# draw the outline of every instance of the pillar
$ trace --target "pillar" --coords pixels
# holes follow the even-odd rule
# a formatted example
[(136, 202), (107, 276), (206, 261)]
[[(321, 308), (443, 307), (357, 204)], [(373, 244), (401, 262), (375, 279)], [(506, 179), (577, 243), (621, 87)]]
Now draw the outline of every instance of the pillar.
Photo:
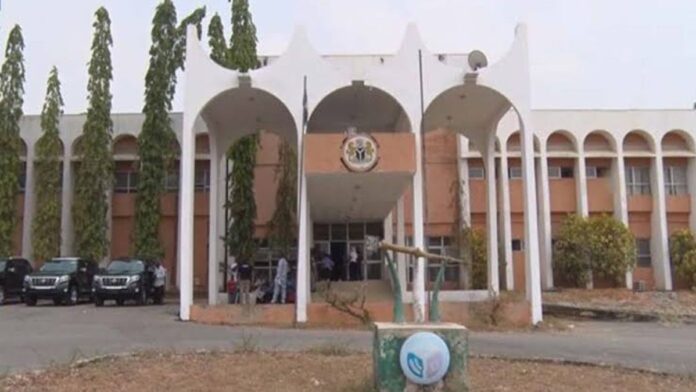
[(180, 309), (179, 314), (181, 320), (190, 321), (190, 308), (193, 303), (193, 271), (194, 249), (194, 187), (195, 153), (194, 116), (185, 115), (181, 139), (182, 143), (180, 166), (181, 177), (178, 220), (179, 224), (178, 252), (179, 266)]
[(296, 307), (296, 321), (299, 323), (304, 323), (308, 321), (307, 306), (309, 302), (310, 290), (310, 270), (309, 266), (310, 260), (310, 233), (309, 204), (307, 198), (307, 190), (306, 177), (303, 168), (300, 166), (303, 159), (298, 159), (298, 177), (299, 181), (298, 194), (298, 203), (299, 207), (298, 222), (298, 253)]
[[(384, 220), (383, 223), (383, 230), (384, 236), (383, 241), (390, 243), (394, 242), (393, 241), (394, 235), (394, 217), (391, 211)], [(386, 266), (383, 265), (383, 276), (390, 276), (387, 270)], [(398, 276), (398, 270), (397, 272), (397, 278)]]
[(667, 225), (666, 197), (662, 153), (661, 152), (661, 146), (657, 145), (656, 150), (655, 157), (652, 162), (651, 169), (651, 185), (653, 204), (653, 208), (651, 220), (651, 257), (652, 265), (654, 270), (656, 287), (660, 290), (664, 290), (668, 291), (672, 290), (672, 278), (669, 251), (669, 233)]
[(27, 143), (26, 169), (25, 178), (24, 202), (23, 221), (22, 244), (22, 256), (30, 260), (33, 260), (32, 243), (32, 227), (35, 208), (34, 175), (34, 143)]
[[(416, 172), (413, 179), (413, 244), (417, 249), (425, 250), (424, 217), (424, 200), (423, 177), (424, 166), (423, 161), (422, 141), (423, 135), (418, 131), (414, 134), (415, 138)], [(421, 322), (425, 321), (425, 303), (426, 299), (425, 286), (425, 258), (416, 258), (416, 268), (413, 283), (414, 313), (416, 322)]]
[(218, 249), (219, 245), (218, 222), (220, 218), (219, 211), (219, 200), (218, 202), (220, 183), (220, 162), (217, 143), (211, 131), (209, 135), (210, 141), (210, 179), (209, 202), (208, 263), (208, 305), (216, 305), (218, 302)]
[(74, 189), (73, 174), (73, 163), (71, 159), (71, 149), (68, 143), (64, 151), (63, 164), (62, 192), (61, 215), (61, 248), (60, 252), (62, 256), (70, 256), (73, 252), (73, 238), (72, 209)]
[(537, 190), (539, 195), (539, 232), (540, 262), (542, 287), (547, 290), (554, 288), (552, 240), (550, 198), (548, 171), (548, 159), (544, 145), (540, 145), (540, 154), (539, 163), (537, 167), (537, 178), (539, 182), (537, 186)]
[(486, 151), (482, 153), (487, 177), (486, 186), (487, 184), (487, 211), (486, 215), (487, 225), (487, 237), (488, 279), (488, 287), (496, 296), (499, 292), (499, 272), (498, 249), (497, 207), (497, 201), (495, 175), (495, 139), (494, 132), (489, 132), (489, 139), (486, 143)]
[[(396, 238), (397, 244), (403, 246), (406, 244), (405, 237), (405, 218), (404, 199), (403, 195), (397, 200), (397, 219)], [(407, 279), (408, 273), (407, 257), (402, 253), (397, 253), (396, 257), (397, 261), (397, 268), (398, 274), (401, 284), (402, 294), (402, 298), (406, 298), (407, 287), (408, 283)]]
[[(618, 219), (622, 223), (628, 227), (628, 198), (626, 190), (626, 167), (623, 156), (623, 146), (619, 144), (616, 148), (616, 157), (612, 162), (612, 184), (615, 191), (614, 194), (614, 218)], [(626, 273), (626, 289), (633, 289), (633, 272), (629, 270)]]
[[(502, 228), (502, 244), (503, 256), (505, 263), (505, 288), (510, 291), (514, 289), (514, 267), (512, 253), (511, 212), (509, 185), (508, 164), (506, 146), (501, 142), (501, 148), (500, 163), (498, 177), (499, 185), (501, 192), (501, 209), (500, 220)], [(486, 173), (489, 181), (495, 181), (495, 172)]]
[(460, 216), (459, 218), (461, 223), (467, 227), (471, 227), (471, 213), (469, 187), (469, 170), (468, 159), (463, 157), (463, 153), (468, 151), (468, 140), (458, 134), (457, 139), (457, 156), (459, 180), (458, 189), (459, 194)]
[(531, 305), (532, 323), (536, 324), (542, 321), (542, 305), (540, 276), (538, 227), (537, 216), (536, 181), (535, 177), (534, 164), (533, 129), (529, 112), (521, 116), (522, 167), (524, 204), (525, 244), (526, 288), (527, 298)]

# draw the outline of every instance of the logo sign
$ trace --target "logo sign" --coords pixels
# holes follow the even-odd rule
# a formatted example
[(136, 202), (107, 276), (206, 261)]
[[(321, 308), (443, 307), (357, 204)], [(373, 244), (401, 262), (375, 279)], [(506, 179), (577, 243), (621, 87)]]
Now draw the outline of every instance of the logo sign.
[(442, 380), (447, 373), (450, 363), (450, 353), (446, 344), (442, 338), (435, 334), (430, 332), (419, 332), (410, 336), (403, 344), (400, 353), (400, 365), (403, 372), (407, 379), (416, 384), (421, 385), (429, 385), (434, 384)]
[(378, 161), (378, 145), (375, 139), (368, 135), (362, 134), (354, 134), (347, 137), (344, 141), (342, 147), (342, 161), (349, 170), (355, 172), (367, 172), (373, 169), (376, 165)]

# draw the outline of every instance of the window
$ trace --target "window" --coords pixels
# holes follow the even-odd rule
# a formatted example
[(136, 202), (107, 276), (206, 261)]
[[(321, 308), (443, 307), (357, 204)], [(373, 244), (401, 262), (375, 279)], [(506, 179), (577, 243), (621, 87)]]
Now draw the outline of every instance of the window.
[(632, 166), (626, 166), (626, 186), (628, 195), (651, 195), (650, 182), (650, 167)]
[(637, 267), (651, 267), (651, 254), (650, 239), (636, 239), (637, 257)]
[(683, 166), (664, 166), (664, 174), (665, 190), (667, 194), (671, 196), (684, 195), (688, 194), (687, 179), (687, 169)]
[(523, 251), (524, 247), (523, 246), (523, 240), (519, 239), (514, 239), (511, 241), (512, 251), (514, 252), (519, 251)]
[(520, 166), (510, 166), (508, 172), (509, 170), (509, 179), (521, 179), (522, 177), (522, 170)]
[[(272, 282), (275, 277), (278, 262), (280, 255), (273, 252), (269, 246), (268, 240), (264, 239), (256, 239), (257, 249), (254, 258), (254, 280), (264, 280), (267, 282)], [(296, 262), (297, 249), (292, 247), (288, 256), (287, 259), (289, 267), (289, 274), (294, 272), (295, 260)]]
[(592, 166), (590, 165), (591, 166), (586, 166), (586, 176), (588, 179), (608, 177), (609, 173), (609, 168), (605, 167)]
[(173, 170), (175, 171), (169, 171), (166, 173), (165, 180), (165, 191), (170, 192), (174, 192), (178, 191), (179, 187), (179, 174), (178, 170)]
[(195, 175), (195, 191), (210, 192), (210, 170), (207, 168), (203, 169), (197, 169)]
[(138, 178), (138, 173), (134, 171), (116, 171), (115, 176), (114, 193), (133, 193), (137, 192)]
[[(456, 250), (452, 245), (450, 237), (435, 236), (427, 238), (427, 249), (429, 253), (454, 256)], [(445, 268), (445, 281), (452, 282), (459, 282), (459, 265), (456, 263), (448, 263)], [(442, 262), (428, 262), (428, 280), (431, 282), (435, 282)]]
[(553, 166), (549, 166), (548, 169), (549, 178), (551, 179), (570, 178), (574, 178), (574, 168), (572, 167)]
[(468, 171), (469, 175), (469, 179), (485, 179), (485, 171), (483, 167), (479, 166), (469, 166), (469, 170)]

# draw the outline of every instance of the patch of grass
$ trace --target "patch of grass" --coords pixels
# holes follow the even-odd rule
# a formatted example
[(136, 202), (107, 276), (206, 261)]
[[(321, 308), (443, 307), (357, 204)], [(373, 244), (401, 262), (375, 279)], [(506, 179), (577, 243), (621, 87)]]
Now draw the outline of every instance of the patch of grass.
[(306, 351), (311, 354), (315, 354), (327, 356), (344, 356), (354, 354), (357, 352), (350, 349), (345, 342), (326, 342), (326, 343), (313, 347)]
[(255, 335), (244, 332), (240, 339), (234, 347), (233, 352), (238, 353), (246, 354), (259, 352), (260, 350), (257, 336)]

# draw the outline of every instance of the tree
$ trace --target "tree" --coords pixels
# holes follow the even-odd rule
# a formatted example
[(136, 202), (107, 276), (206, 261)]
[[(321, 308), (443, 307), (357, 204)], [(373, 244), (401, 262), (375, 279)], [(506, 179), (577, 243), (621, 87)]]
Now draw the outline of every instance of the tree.
[(60, 83), (57, 69), (53, 66), (48, 80), (46, 97), (41, 116), (41, 125), (43, 132), (36, 145), (36, 211), (32, 224), (32, 241), (33, 257), (35, 261), (42, 261), (60, 255), (61, 230), (61, 177), (62, 146), (59, 134), (59, 124), (63, 111), (63, 100), (60, 89)]
[(167, 170), (171, 165), (177, 151), (172, 148), (176, 140), (169, 114), (172, 109), (172, 102), (175, 91), (177, 78), (176, 72), (183, 67), (183, 49), (185, 32), (187, 24), (197, 24), (200, 33), (200, 22), (205, 13), (205, 8), (197, 10), (177, 27), (177, 18), (175, 6), (170, 0), (164, 0), (156, 8), (151, 35), (150, 61), (146, 77), (144, 114), (145, 118), (141, 132), (138, 137), (139, 169), (139, 177), (136, 204), (134, 247), (138, 256), (150, 258), (161, 258), (164, 254), (159, 237), (159, 226), (161, 218), (160, 207), (160, 199), (164, 191), (164, 184)]
[(485, 234), (480, 230), (465, 226), (459, 229), (455, 237), (458, 248), (459, 258), (465, 261), (467, 265), (460, 268), (468, 267), (471, 275), (471, 288), (475, 290), (488, 290), (488, 279), (487, 264), (488, 264), (486, 243), (485, 242)]
[(254, 169), (256, 165), (256, 155), (259, 139), (257, 135), (251, 135), (240, 139), (231, 147), (229, 157), (234, 163), (228, 178), (229, 188), (227, 207), (230, 211), (231, 219), (227, 239), (227, 244), (232, 253), (240, 259), (251, 262), (256, 249), (256, 244), (254, 239), (256, 212), (257, 211), (254, 192)]
[(208, 30), (209, 44), (211, 51), (211, 59), (212, 59), (221, 66), (228, 67), (230, 63), (229, 60), (229, 53), (224, 34), (224, 28), (222, 24), (220, 16), (216, 13), (211, 19)]
[(102, 7), (95, 12), (94, 33), (91, 47), (92, 53), (89, 64), (88, 99), (88, 109), (78, 153), (80, 161), (76, 176), (75, 199), (73, 206), (73, 219), (75, 231), (75, 241), (77, 254), (99, 261), (106, 255), (109, 244), (108, 231), (108, 204), (107, 195), (113, 184), (113, 161), (111, 152), (112, 134), (111, 103), (112, 96), (110, 90), (112, 78), (111, 50), (112, 42), (110, 27), (111, 23), (108, 11)]
[(684, 229), (673, 233), (670, 237), (670, 258), (676, 275), (685, 280), (689, 287), (696, 287), (696, 240), (693, 233), (688, 229)]
[(13, 243), (13, 235), (17, 220), (17, 214), (16, 199), (20, 184), (19, 177), (21, 168), (20, 155), (21, 143), (19, 121), (23, 114), (23, 101), (25, 74), (23, 50), (24, 44), (21, 27), (16, 24), (10, 32), (5, 52), (5, 61), (0, 70), (0, 255), (8, 255), (12, 253)]
[(280, 143), (278, 150), (279, 158), (279, 165), (276, 170), (276, 178), (278, 181), (278, 186), (276, 194), (276, 207), (269, 224), (269, 242), (271, 247), (275, 250), (281, 252), (286, 258), (295, 242), (296, 237), (297, 185), (297, 156), (295, 151), (289, 143), (284, 141)]
[(634, 267), (636, 260), (636, 250), (634, 237), (626, 225), (611, 216), (604, 215), (590, 218), (585, 218), (570, 214), (563, 223), (554, 247), (554, 262), (557, 272), (574, 284), (581, 286), (587, 284), (593, 276), (609, 279), (618, 284), (624, 282), (626, 273)]
[(257, 41), (256, 30), (249, 7), (248, 0), (232, 0), (232, 34), (230, 44), (229, 64), (232, 68), (244, 73), (259, 66), (257, 51)]

